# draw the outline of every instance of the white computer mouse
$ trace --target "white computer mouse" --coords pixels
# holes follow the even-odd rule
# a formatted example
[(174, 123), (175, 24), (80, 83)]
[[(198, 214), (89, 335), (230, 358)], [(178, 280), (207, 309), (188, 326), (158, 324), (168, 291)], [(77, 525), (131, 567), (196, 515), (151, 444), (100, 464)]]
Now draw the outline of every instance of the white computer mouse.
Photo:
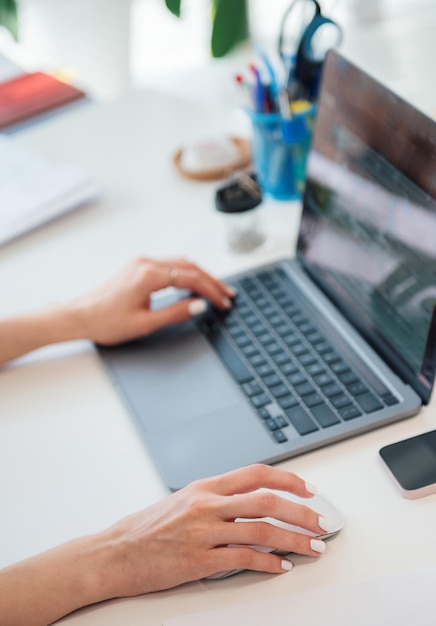
[[(309, 498), (303, 498), (289, 492), (263, 488), (256, 491), (269, 491), (296, 503), (308, 506), (333, 523), (333, 530), (327, 534), (318, 535), (306, 529), (269, 517), (255, 519), (239, 518), (235, 521), (242, 522), (264, 521), (279, 527), (285, 529), (325, 540), (334, 536), (340, 532), (344, 525), (344, 519), (342, 515), (332, 503), (321, 495), (317, 494)], [(243, 571), (242, 569), (231, 570), (219, 572), (206, 578), (208, 579), (220, 579), (228, 577)], [(287, 552), (280, 552), (264, 546), (251, 546), (255, 549), (264, 552), (274, 552), (281, 555), (290, 554)]]

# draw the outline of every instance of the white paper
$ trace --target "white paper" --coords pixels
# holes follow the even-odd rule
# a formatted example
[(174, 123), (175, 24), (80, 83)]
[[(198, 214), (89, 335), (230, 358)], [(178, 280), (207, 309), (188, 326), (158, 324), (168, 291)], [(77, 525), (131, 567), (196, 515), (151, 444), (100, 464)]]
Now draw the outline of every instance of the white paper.
[(46, 160), (16, 144), (13, 139), (0, 135), (0, 245), (5, 242), (41, 224), (78, 206), (96, 195), (96, 188), (82, 172), (63, 164)]
[[(434, 626), (436, 622), (434, 591), (436, 587), (436, 565), (361, 582), (312, 590), (263, 601), (254, 599), (251, 603), (168, 619), (163, 622), (163, 626), (221, 626), (225, 624), (233, 626), (284, 626), (319, 626), (323, 624), (338, 626)], [(292, 572), (284, 576), (292, 577)], [(258, 585), (255, 594), (259, 593)]]

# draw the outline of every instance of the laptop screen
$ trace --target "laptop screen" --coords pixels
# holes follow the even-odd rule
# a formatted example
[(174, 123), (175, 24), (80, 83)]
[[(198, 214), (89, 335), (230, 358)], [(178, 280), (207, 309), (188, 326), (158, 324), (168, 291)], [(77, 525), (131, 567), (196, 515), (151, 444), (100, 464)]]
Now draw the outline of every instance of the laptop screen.
[(304, 267), (334, 302), (397, 373), (417, 391), (425, 403), (429, 400), (435, 371), (436, 347), (436, 123), (331, 50), (326, 59), (315, 131), (307, 166), (307, 180), (297, 254)]

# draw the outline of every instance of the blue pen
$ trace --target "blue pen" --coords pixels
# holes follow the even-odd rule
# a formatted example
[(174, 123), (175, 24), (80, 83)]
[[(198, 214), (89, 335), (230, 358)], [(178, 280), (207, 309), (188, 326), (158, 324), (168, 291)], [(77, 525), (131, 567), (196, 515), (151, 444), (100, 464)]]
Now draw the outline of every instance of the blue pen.
[(265, 95), (265, 88), (262, 82), (259, 70), (253, 63), (248, 66), (253, 73), (255, 77), (254, 92), (253, 96), (254, 98), (254, 104), (255, 112), (260, 113), (265, 112), (265, 104), (266, 100)]
[(255, 49), (262, 61), (266, 68), (269, 75), (270, 81), (270, 89), (272, 98), (275, 103), (279, 92), (279, 88), (277, 79), (276, 74), (268, 57), (261, 46), (259, 44), (255, 44)]

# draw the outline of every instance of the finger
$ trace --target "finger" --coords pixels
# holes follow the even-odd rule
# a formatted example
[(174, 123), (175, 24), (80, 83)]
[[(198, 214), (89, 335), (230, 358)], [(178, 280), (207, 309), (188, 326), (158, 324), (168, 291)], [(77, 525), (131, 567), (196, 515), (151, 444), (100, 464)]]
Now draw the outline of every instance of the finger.
[(144, 319), (144, 325), (150, 333), (171, 324), (180, 323), (189, 319), (206, 311), (207, 307), (207, 300), (196, 298), (188, 298), (177, 302), (161, 309), (153, 311), (148, 311)]
[(226, 547), (215, 548), (211, 553), (212, 556), (209, 576), (218, 572), (244, 569), (272, 573), (284, 573), (293, 569), (293, 562), (286, 556), (281, 556), (247, 547)]
[(302, 497), (312, 497), (316, 492), (316, 488), (311, 485), (295, 474), (277, 468), (262, 464), (255, 464), (249, 466), (228, 472), (213, 479), (216, 492), (222, 495), (229, 495), (245, 493), (253, 491), (262, 487), (267, 488), (288, 491)]
[(196, 264), (184, 258), (176, 258), (172, 259), (164, 259), (159, 262), (163, 264), (168, 268), (172, 267), (181, 268), (197, 272), (206, 280), (211, 282), (215, 287), (229, 298), (233, 298), (236, 294), (236, 290), (231, 286), (220, 280), (212, 275)]
[(293, 502), (274, 493), (267, 491), (261, 491), (223, 499), (223, 506), (219, 513), (226, 519), (244, 518), (253, 519), (266, 517), (270, 517), (281, 521), (310, 531), (317, 535), (326, 533), (325, 528), (328, 524), (328, 520), (325, 520), (318, 512), (307, 506)]
[(227, 531), (222, 537), (214, 536), (215, 541), (222, 541), (223, 544), (241, 546), (240, 545), (265, 547), (287, 553), (292, 552), (304, 555), (316, 557), (321, 555), (325, 550), (326, 546), (325, 542), (312, 535), (309, 535), (285, 529), (263, 521), (251, 521), (249, 522), (231, 522), (231, 533), (228, 529), (229, 523), (227, 526)]
[[(196, 269), (182, 268), (168, 268), (166, 271), (167, 281), (165, 286), (173, 286), (180, 289), (187, 289), (194, 292), (198, 295), (208, 299), (215, 307), (222, 309), (229, 309), (232, 305), (231, 301), (227, 294), (221, 288), (216, 286), (216, 281), (212, 279), (206, 274)], [(171, 280), (174, 269), (177, 269), (177, 275)], [(165, 271), (162, 265), (162, 270)]]

